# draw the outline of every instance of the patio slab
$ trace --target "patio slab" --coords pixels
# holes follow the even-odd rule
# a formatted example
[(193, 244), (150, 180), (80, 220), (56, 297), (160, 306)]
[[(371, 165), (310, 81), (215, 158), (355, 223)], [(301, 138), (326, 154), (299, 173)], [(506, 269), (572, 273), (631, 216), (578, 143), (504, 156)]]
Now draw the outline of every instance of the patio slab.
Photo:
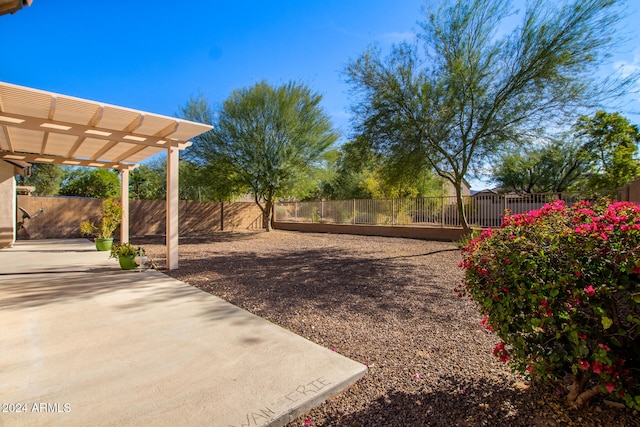
[(0, 405), (0, 426), (45, 425), (172, 425), (251, 426), (282, 425), (344, 389), (364, 375), (366, 367), (198, 289), (156, 271), (120, 271), (116, 261), (95, 250), (89, 241), (79, 240), (20, 241), (12, 248), (0, 251)]

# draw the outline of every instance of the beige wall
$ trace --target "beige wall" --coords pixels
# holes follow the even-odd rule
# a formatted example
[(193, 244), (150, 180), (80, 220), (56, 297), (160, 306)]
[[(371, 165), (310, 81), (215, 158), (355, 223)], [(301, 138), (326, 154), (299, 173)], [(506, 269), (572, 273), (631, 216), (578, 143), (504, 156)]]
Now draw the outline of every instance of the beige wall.
[[(18, 239), (35, 239), (80, 237), (79, 224), (84, 220), (99, 221), (102, 199), (71, 197), (43, 197), (18, 195), (18, 205), (36, 217), (26, 221), (25, 227), (18, 235)], [(262, 229), (261, 212), (255, 203), (228, 203), (180, 201), (179, 210), (180, 236), (199, 236), (222, 230)], [(130, 236), (157, 235), (164, 235), (166, 220), (165, 200), (130, 200)], [(38, 213), (42, 207), (44, 212)]]
[(15, 240), (16, 214), (15, 198), (16, 191), (15, 170), (14, 166), (4, 161), (0, 161), (0, 248), (12, 246)]

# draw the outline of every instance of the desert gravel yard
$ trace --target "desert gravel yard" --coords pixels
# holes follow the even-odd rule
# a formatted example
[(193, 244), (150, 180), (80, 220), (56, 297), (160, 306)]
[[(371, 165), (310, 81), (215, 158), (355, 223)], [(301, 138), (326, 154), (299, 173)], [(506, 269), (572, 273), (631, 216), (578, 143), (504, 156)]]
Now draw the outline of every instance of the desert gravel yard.
[[(351, 426), (552, 425), (623, 426), (640, 425), (640, 414), (597, 398), (588, 409), (566, 410), (561, 396), (565, 391), (558, 388), (543, 389), (530, 386), (494, 357), (491, 352), (499, 339), (480, 325), (481, 318), (474, 302), (457, 296), (453, 289), (463, 278), (459, 252), (453, 243), (378, 237), (276, 231), (270, 232), (222, 232), (203, 238), (180, 238), (180, 269), (166, 273), (213, 294), (330, 349), (369, 366), (366, 376), (346, 391), (292, 422), (290, 426)], [(162, 270), (164, 263), (163, 239), (147, 238), (133, 241), (142, 244)]]

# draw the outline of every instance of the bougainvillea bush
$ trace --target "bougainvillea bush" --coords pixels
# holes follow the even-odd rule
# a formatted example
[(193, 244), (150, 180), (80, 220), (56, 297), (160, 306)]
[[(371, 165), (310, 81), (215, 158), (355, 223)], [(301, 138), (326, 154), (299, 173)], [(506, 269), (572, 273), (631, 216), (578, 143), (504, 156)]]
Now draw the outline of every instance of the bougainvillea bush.
[(592, 205), (584, 200), (568, 208), (563, 201), (556, 201), (539, 209), (524, 214), (506, 215), (501, 228), (483, 230), (480, 236), (465, 243), (461, 265), (465, 270), (465, 282), (457, 292), (471, 297), (478, 302), (485, 317), (482, 323), (502, 340), (495, 347), (494, 354), (517, 371), (538, 380), (557, 380), (573, 374), (573, 384), (567, 398), (572, 405), (580, 406), (599, 393), (604, 393), (612, 400), (622, 400), (630, 407), (640, 410), (640, 206), (633, 203), (604, 201)]

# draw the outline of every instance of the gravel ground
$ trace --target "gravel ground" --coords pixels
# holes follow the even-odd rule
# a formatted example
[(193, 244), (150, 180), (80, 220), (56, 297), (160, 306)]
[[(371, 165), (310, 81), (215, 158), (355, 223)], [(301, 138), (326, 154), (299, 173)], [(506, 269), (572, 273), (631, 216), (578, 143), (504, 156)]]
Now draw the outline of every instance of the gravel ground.
[[(589, 407), (578, 411), (566, 408), (562, 397), (567, 391), (560, 386), (544, 388), (530, 385), (512, 373), (491, 354), (499, 338), (480, 326), (480, 315), (474, 302), (457, 296), (452, 289), (462, 280), (459, 251), (452, 243), (390, 238), (325, 234), (307, 234), (277, 230), (272, 232), (223, 232), (204, 238), (182, 238), (180, 244), (180, 269), (167, 273), (368, 366), (369, 372), (352, 387), (292, 422), (289, 426), (409, 426), (552, 425), (625, 426), (640, 425), (638, 412), (614, 406), (598, 397)], [(138, 239), (162, 271), (165, 262), (163, 240)]]

